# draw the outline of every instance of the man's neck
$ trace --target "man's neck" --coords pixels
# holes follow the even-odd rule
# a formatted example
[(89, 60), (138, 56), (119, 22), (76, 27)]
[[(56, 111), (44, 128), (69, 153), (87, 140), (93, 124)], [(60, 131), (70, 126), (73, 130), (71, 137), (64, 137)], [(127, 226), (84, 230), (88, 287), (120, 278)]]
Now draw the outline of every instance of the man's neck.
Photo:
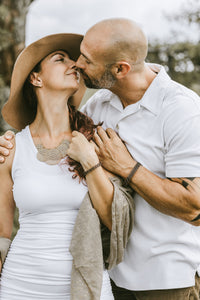
[(113, 87), (110, 90), (119, 97), (123, 105), (123, 107), (133, 104), (137, 102), (142, 98), (146, 91), (148, 89), (152, 82), (155, 78), (157, 74), (155, 73), (146, 65), (144, 70), (140, 73), (133, 73), (128, 76), (119, 82)]

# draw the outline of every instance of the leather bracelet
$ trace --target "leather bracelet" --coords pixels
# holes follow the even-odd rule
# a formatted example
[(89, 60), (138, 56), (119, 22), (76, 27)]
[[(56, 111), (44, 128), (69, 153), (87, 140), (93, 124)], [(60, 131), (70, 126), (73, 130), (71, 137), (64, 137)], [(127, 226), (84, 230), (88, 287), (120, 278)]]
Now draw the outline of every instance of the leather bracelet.
[(99, 163), (95, 165), (86, 171), (85, 171), (83, 175), (84, 175), (85, 178), (87, 176), (85, 175), (89, 175), (87, 174), (91, 172), (102, 165), (101, 164), (99, 161)]
[(124, 186), (128, 186), (132, 178), (138, 169), (141, 165), (138, 161), (131, 171), (128, 176), (124, 179), (124, 183), (123, 184)]

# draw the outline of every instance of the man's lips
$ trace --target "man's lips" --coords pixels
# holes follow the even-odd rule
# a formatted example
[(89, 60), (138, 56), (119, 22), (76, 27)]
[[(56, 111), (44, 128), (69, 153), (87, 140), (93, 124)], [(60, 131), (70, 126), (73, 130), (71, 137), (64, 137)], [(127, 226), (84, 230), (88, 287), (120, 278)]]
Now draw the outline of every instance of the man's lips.
[(86, 76), (88, 75), (83, 72), (81, 72), (82, 77), (88, 79), (90, 77)]

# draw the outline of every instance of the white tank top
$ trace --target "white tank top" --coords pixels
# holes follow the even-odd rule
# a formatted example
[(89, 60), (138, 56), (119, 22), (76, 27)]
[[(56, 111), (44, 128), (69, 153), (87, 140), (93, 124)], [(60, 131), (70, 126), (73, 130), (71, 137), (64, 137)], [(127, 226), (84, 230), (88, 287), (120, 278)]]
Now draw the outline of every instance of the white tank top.
[[(9, 300), (13, 299), (18, 300), (27, 299), (70, 300), (70, 285), (71, 279), (72, 257), (69, 251), (72, 233), (76, 218), (80, 205), (87, 191), (87, 187), (80, 183), (78, 179), (72, 179), (73, 173), (69, 172), (67, 165), (48, 165), (36, 159), (37, 151), (35, 146), (28, 126), (16, 135), (16, 149), (12, 168), (13, 188), (14, 199), (19, 210), (19, 219), (20, 227), (11, 245), (2, 272), (0, 282), (0, 296), (1, 300)], [(113, 300), (108, 274), (104, 270), (101, 300)]]
[(80, 184), (78, 179), (72, 179), (73, 173), (68, 171), (68, 165), (62, 165), (62, 160), (59, 165), (48, 165), (45, 163), (38, 161), (36, 157), (37, 153), (37, 150), (35, 146), (28, 126), (26, 128), (16, 135), (16, 149), (12, 169), (12, 176), (14, 184), (13, 188), (14, 198), (17, 206), (20, 212), (20, 218), (27, 214), (59, 212), (74, 210), (77, 212), (88, 188), (81, 183)]

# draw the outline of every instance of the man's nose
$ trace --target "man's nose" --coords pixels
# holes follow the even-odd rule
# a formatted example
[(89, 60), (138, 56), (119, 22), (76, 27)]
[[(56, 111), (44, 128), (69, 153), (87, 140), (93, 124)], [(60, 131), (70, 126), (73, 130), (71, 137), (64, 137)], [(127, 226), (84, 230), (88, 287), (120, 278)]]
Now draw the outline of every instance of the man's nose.
[(75, 64), (77, 68), (82, 69), (84, 69), (84, 66), (81, 56), (81, 54)]

